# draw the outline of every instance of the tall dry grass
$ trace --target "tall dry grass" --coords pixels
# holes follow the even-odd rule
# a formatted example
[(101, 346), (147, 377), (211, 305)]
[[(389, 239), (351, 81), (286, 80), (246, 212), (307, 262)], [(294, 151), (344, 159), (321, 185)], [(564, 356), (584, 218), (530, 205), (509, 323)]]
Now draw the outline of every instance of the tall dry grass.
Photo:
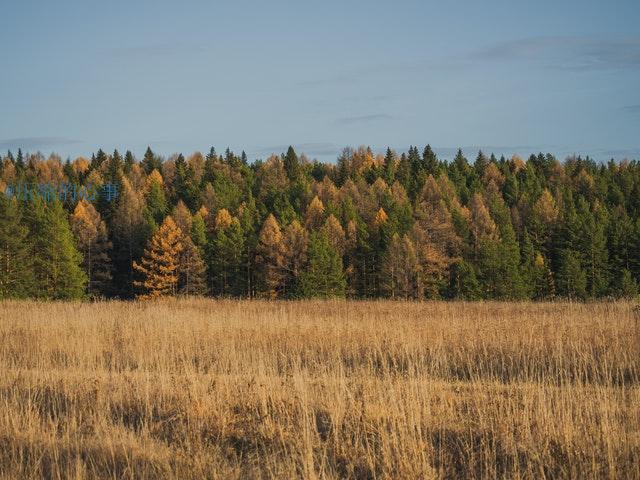
[(629, 303), (590, 304), (326, 302), (283, 303), (195, 300), (158, 303), (61, 303), (7, 302), (0, 304), (0, 478), (365, 478), (640, 478), (640, 322)]

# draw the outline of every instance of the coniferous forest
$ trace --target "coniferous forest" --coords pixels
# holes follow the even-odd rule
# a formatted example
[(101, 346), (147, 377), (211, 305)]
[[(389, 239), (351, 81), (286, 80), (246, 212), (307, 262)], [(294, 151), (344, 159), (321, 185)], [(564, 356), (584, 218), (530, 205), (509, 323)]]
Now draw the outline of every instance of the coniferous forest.
[[(636, 297), (640, 280), (640, 163), (634, 161), (598, 163), (588, 158), (570, 157), (561, 162), (549, 153), (501, 159), (479, 152), (474, 160), (465, 158), (460, 150), (453, 160), (438, 159), (430, 147), (376, 155), (369, 147), (345, 148), (335, 164), (311, 161), (290, 147), (285, 153), (250, 163), (245, 154), (208, 152), (162, 158), (149, 148), (140, 160), (127, 153), (97, 151), (91, 158), (62, 161), (59, 156), (7, 152), (0, 161), (0, 232), (0, 298), (149, 298), (179, 295), (285, 299), (319, 297), (418, 299), (579, 299)], [(113, 197), (75, 195), (81, 185), (99, 192), (107, 185)], [(60, 185), (74, 186), (74, 194), (62, 194)], [(43, 185), (53, 186), (53, 194), (39, 195)]]

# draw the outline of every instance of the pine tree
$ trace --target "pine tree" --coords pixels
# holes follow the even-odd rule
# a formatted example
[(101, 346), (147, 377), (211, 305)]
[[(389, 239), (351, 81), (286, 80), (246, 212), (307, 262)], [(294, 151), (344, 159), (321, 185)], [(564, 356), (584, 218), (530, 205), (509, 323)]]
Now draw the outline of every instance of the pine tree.
[(175, 161), (175, 173), (172, 184), (173, 190), (173, 201), (175, 204), (179, 200), (183, 200), (188, 207), (193, 210), (197, 207), (199, 200), (199, 192), (196, 185), (194, 172), (192, 166), (187, 164), (183, 155), (181, 153)]
[(23, 154), (21, 149), (19, 147), (15, 161), (15, 164), (18, 175), (20, 176), (24, 173), (26, 166), (24, 160)]
[(639, 289), (638, 283), (633, 277), (631, 273), (628, 269), (622, 269), (617, 275), (614, 286), (615, 286), (613, 293), (616, 298), (635, 299), (638, 297)]
[(471, 193), (469, 187), (475, 177), (475, 173), (470, 166), (461, 149), (458, 149), (453, 161), (449, 166), (449, 175), (456, 187), (461, 201), (465, 204), (469, 201)]
[(99, 149), (96, 155), (92, 157), (91, 163), (89, 169), (93, 171), (94, 170), (100, 170), (103, 164), (107, 161), (108, 157), (106, 153), (101, 149)]
[(312, 233), (310, 238), (308, 255), (309, 263), (307, 267), (300, 276), (300, 296), (307, 298), (321, 298), (344, 297), (346, 290), (346, 282), (343, 270), (342, 261), (339, 254), (331, 245), (326, 235), (319, 233)]
[(557, 287), (559, 295), (574, 299), (584, 299), (587, 295), (587, 276), (582, 266), (579, 254), (571, 250), (565, 249), (560, 252), (560, 267), (557, 276)]
[(482, 288), (476, 274), (474, 266), (462, 259), (460, 259), (451, 266), (451, 271), (448, 292), (450, 298), (462, 300), (477, 300), (482, 298)]
[(259, 214), (257, 208), (255, 199), (251, 193), (249, 193), (247, 200), (242, 203), (238, 211), (238, 216), (244, 237), (244, 256), (245, 266), (243, 270), (243, 280), (245, 287), (245, 294), (251, 298), (255, 296), (257, 292), (256, 288), (257, 284), (255, 277), (256, 270), (255, 267), (255, 253), (258, 242), (258, 236)]
[(25, 207), (30, 232), (32, 252), (34, 263), (34, 278), (33, 290), (38, 297), (49, 299), (75, 299), (84, 297), (87, 278), (81, 267), (82, 256), (76, 248), (74, 239), (68, 221), (66, 212), (58, 199), (54, 198), (46, 204), (44, 200), (35, 196)]
[(295, 181), (299, 177), (300, 173), (300, 165), (298, 157), (295, 151), (292, 146), (289, 146), (283, 160), (284, 160), (284, 168), (287, 176), (290, 182)]
[(603, 295), (608, 290), (609, 278), (609, 272), (607, 271), (608, 257), (605, 232), (608, 221), (608, 217), (606, 212), (600, 204), (596, 202), (593, 213), (591, 212), (588, 205), (584, 199), (580, 199), (578, 203), (578, 216), (580, 228), (579, 243), (579, 250), (582, 255), (582, 264), (587, 276), (587, 290), (590, 296), (594, 298)]
[(111, 260), (109, 256), (112, 245), (108, 237), (106, 225), (93, 205), (83, 199), (78, 202), (73, 213), (70, 218), (70, 225), (75, 237), (78, 248), (83, 257), (83, 268), (88, 280), (87, 289), (88, 296), (107, 295), (112, 275)]
[(534, 245), (526, 227), (524, 227), (523, 238), (521, 252), (521, 277), (524, 282), (524, 287), (528, 298), (540, 300), (552, 297), (555, 291), (552, 273), (547, 264), (542, 254), (535, 251)]
[(390, 148), (387, 148), (386, 154), (384, 158), (383, 169), (383, 173), (382, 177), (389, 186), (395, 181), (395, 155)]
[(125, 154), (124, 161), (124, 165), (123, 170), (125, 174), (129, 174), (132, 170), (132, 169), (136, 162), (135, 163), (135, 158), (133, 154), (130, 150), (127, 150)]
[(411, 175), (411, 179), (406, 188), (412, 201), (416, 199), (416, 198), (422, 190), (427, 173), (426, 172), (424, 163), (420, 157), (417, 147), (410, 147), (408, 152), (407, 161), (410, 167)]
[(422, 167), (426, 175), (431, 175), (437, 177), (439, 170), (439, 166), (437, 158), (430, 145), (428, 144), (425, 148), (423, 152), (422, 159)]
[(396, 180), (403, 186), (406, 192), (412, 192), (413, 186), (413, 178), (411, 170), (411, 165), (407, 156), (405, 153), (402, 153), (399, 160), (398, 165), (395, 176)]
[(16, 199), (10, 199), (0, 192), (0, 300), (8, 298), (23, 298), (35, 293), (32, 288), (34, 282), (33, 271), (33, 259), (28, 242), (29, 238), (29, 231), (22, 221), (22, 216)]
[(490, 206), (499, 234), (499, 239), (495, 240), (488, 235), (481, 239), (480, 246), (478, 269), (486, 294), (489, 298), (502, 299), (521, 299), (526, 298), (527, 293), (525, 285), (521, 276), (521, 263), (519, 245), (517, 241), (511, 220), (510, 212), (502, 198), (495, 191), (490, 194)]
[(474, 169), (477, 177), (481, 178), (484, 176), (486, 168), (490, 165), (489, 161), (483, 152), (479, 149), (474, 165)]
[(238, 218), (232, 217), (226, 209), (222, 209), (217, 213), (214, 223), (214, 232), (208, 248), (208, 257), (210, 284), (210, 290), (212, 294), (226, 296), (238, 296), (243, 294), (245, 290), (243, 271), (246, 263), (245, 258), (245, 240), (241, 224)]
[(204, 218), (208, 213), (203, 212), (201, 208), (195, 215), (194, 214), (192, 221), (190, 234), (191, 238), (195, 245), (202, 249), (204, 249), (207, 243), (206, 230), (206, 224)]
[(158, 157), (154, 154), (152, 150), (148, 147), (145, 153), (142, 161), (141, 166), (145, 173), (148, 175), (154, 170), (161, 172), (162, 170), (162, 163)]
[(140, 263), (133, 261), (133, 268), (143, 276), (143, 281), (135, 281), (134, 285), (145, 292), (137, 297), (143, 299), (151, 299), (166, 296), (175, 296), (178, 290), (179, 268), (179, 259), (184, 247), (180, 240), (182, 233), (173, 220), (171, 216), (167, 216), (162, 224), (150, 240), (148, 244)]

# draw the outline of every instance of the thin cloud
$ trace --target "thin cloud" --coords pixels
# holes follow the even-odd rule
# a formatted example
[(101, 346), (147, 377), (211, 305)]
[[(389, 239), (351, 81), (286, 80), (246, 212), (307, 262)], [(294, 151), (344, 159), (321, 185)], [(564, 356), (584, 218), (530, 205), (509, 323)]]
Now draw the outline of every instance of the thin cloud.
[(473, 61), (488, 61), (503, 62), (520, 61), (535, 62), (543, 66), (550, 68), (573, 70), (600, 70), (640, 68), (640, 37), (612, 38), (605, 38), (594, 36), (541, 36), (498, 43), (470, 53), (466, 59)]
[(350, 125), (364, 123), (368, 123), (381, 120), (388, 120), (394, 118), (388, 114), (384, 114), (373, 114), (358, 116), (343, 117), (336, 120), (336, 123), (342, 125)]
[(635, 114), (640, 114), (640, 104), (636, 105), (629, 105), (622, 107), (622, 110), (628, 113)]
[(612, 158), (620, 160), (625, 159), (640, 159), (640, 148), (631, 148), (627, 149), (611, 149), (607, 150), (605, 149), (596, 151), (595, 156), (603, 160)]
[(415, 73), (437, 70), (442, 71), (463, 71), (468, 67), (487, 62), (502, 63), (523, 62), (554, 70), (587, 71), (633, 69), (640, 69), (640, 36), (626, 37), (605, 37), (594, 35), (584, 36), (542, 36), (510, 40), (491, 44), (483, 48), (464, 51), (444, 57), (416, 58), (402, 62), (374, 63), (338, 73), (332, 76), (299, 81), (297, 85), (303, 87), (314, 87), (331, 84), (352, 84), (383, 75), (396, 75), (400, 72)]
[(194, 53), (203, 53), (207, 51), (208, 47), (202, 44), (174, 43), (164, 43), (162, 44), (136, 45), (109, 49), (108, 51), (112, 56), (120, 58), (142, 58), (151, 56), (158, 57), (180, 55)]
[(0, 140), (0, 148), (5, 149), (16, 149), (20, 148), (26, 150), (34, 150), (51, 147), (65, 146), (74, 144), (83, 143), (82, 141), (61, 137), (46, 137), (30, 137), (16, 138)]

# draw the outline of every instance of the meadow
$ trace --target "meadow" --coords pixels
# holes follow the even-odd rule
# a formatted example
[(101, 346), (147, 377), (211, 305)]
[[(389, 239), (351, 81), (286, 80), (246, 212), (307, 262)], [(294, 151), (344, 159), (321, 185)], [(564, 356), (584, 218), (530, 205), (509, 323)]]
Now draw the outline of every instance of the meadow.
[(187, 299), (152, 302), (1, 302), (0, 307), (0, 478), (140, 478), (303, 479), (520, 478), (640, 478), (640, 315), (629, 302), (594, 303), (394, 302), (310, 301), (282, 302)]

